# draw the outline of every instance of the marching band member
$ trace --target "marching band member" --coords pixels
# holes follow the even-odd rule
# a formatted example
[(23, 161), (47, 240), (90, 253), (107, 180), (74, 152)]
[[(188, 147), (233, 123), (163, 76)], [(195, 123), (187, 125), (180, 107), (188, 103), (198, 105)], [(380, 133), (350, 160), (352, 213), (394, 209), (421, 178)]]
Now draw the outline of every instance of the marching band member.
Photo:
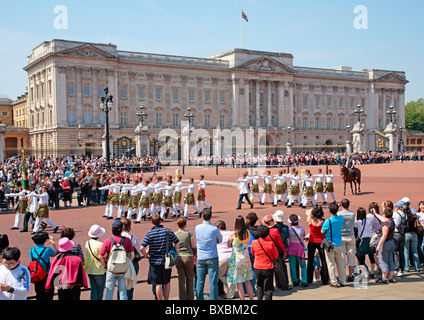
[(134, 186), (135, 185), (127, 183), (123, 185), (122, 186), (120, 192), (118, 209), (117, 214), (117, 218), (115, 219), (121, 219), (122, 214), (124, 210), (124, 206), (125, 208), (126, 206), (128, 211), (129, 195), (128, 191), (129, 192)]
[(182, 176), (180, 174), (177, 179), (178, 182), (174, 184), (173, 202), (173, 206), (179, 217), (180, 211), (183, 212), (184, 212), (184, 208), (181, 204), (182, 195), (181, 197), (181, 189), (183, 186), (182, 180)]
[(288, 175), (289, 181), (289, 188), (288, 203), (287, 208), (289, 208), (293, 205), (294, 201), (294, 197), (296, 197), (297, 201), (302, 208), (302, 200), (300, 194), (300, 189), (299, 184), (300, 178), (298, 175), (298, 171), (293, 168), (294, 169), (291, 174)]
[(195, 214), (199, 214), (199, 217), (201, 217), (201, 212), (199, 208), (195, 205), (194, 190), (195, 190), (194, 179), (190, 177), (190, 185), (181, 187), (181, 190), (186, 189), (187, 189), (187, 192), (184, 199), (185, 204), (184, 209), (184, 217), (187, 218), (188, 216), (189, 206), (190, 206), (195, 210)]
[(284, 171), (282, 170), (279, 171), (279, 174), (274, 176), (275, 184), (275, 193), (273, 206), (276, 206), (278, 201), (282, 198), (283, 198), (285, 203), (287, 204), (287, 197), (286, 193), (287, 189), (287, 181), (286, 183), (287, 176), (285, 173), (285, 168)]
[(33, 234), (39, 231), (40, 226), (42, 222), (44, 222), (52, 226), (53, 228), (53, 233), (57, 233), (58, 227), (49, 217), (49, 209), (48, 204), (49, 196), (47, 192), (48, 188), (47, 186), (43, 186), (41, 191), (42, 193), (41, 194), (31, 193), (26, 196), (30, 198), (34, 197), (38, 199), (38, 204), (37, 215), (34, 226)]
[(121, 179), (117, 178), (113, 178), (115, 179), (111, 179), (111, 182), (116, 182), (109, 185), (104, 186), (99, 188), (99, 190), (108, 190), (109, 194), (106, 200), (106, 205), (104, 217), (108, 219), (113, 219), (113, 211), (115, 208), (118, 212), (119, 207), (120, 197), (120, 190), (122, 185), (123, 187), (123, 184), (119, 183)]
[(163, 187), (159, 190), (164, 192), (162, 205), (162, 209), (160, 215), (160, 216), (163, 221), (164, 216), (166, 219), (170, 208), (172, 208), (173, 212), (173, 216), (178, 216), (179, 214), (178, 213), (173, 206), (173, 200), (172, 198), (174, 186), (171, 179), (168, 179), (168, 185)]
[(309, 200), (311, 200), (312, 205), (315, 205), (314, 194), (313, 186), (314, 182), (314, 180), (310, 171), (308, 169), (306, 175), (303, 175), (302, 178), (303, 199), (302, 206), (300, 207), (306, 208), (306, 206)]
[(330, 193), (334, 202), (336, 202), (336, 200), (334, 192), (333, 180), (334, 176), (331, 169), (327, 169), (329, 173), (325, 175), (325, 188), (324, 186), (325, 202), (323, 203), (326, 203), (328, 199), (328, 194)]
[(325, 197), (323, 184), (324, 180), (324, 175), (322, 174), (322, 170), (320, 167), (318, 170), (318, 174), (312, 176), (315, 177), (314, 189), (315, 193), (314, 198), (315, 203), (319, 202), (318, 201), (318, 196), (320, 193), (323, 201), (323, 204), (326, 204), (326, 199)]
[(240, 182), (240, 184), (238, 188), (240, 191), (240, 193), (237, 210), (240, 210), (241, 208), (242, 201), (245, 199), (247, 200), (251, 207), (252, 208), (253, 208), (253, 204), (248, 195), (250, 190), (248, 186), (250, 181), (252, 180), (252, 178), (247, 176), (247, 173), (243, 173), (242, 178), (238, 178), (236, 182)]
[(19, 227), (21, 219), (21, 215), (26, 213), (28, 202), (26, 196), (28, 192), (27, 190), (23, 190), (19, 193), (15, 193), (5, 194), (6, 199), (7, 198), (14, 197), (14, 198), (18, 198), (18, 202), (16, 207), (15, 208), (15, 221), (14, 226), (10, 229), (13, 230), (19, 229)]
[(142, 193), (139, 197), (138, 211), (138, 215), (136, 221), (133, 223), (140, 223), (142, 217), (145, 221), (146, 219), (146, 212), (150, 212), (151, 215), (153, 215), (151, 211), (150, 210), (150, 192), (151, 194), (150, 180), (146, 178), (143, 185), (138, 187), (137, 191)]
[(253, 202), (254, 195), (256, 195), (259, 201), (260, 202), (261, 202), (261, 198), (259, 194), (259, 181), (260, 177), (258, 175), (258, 171), (255, 171), (255, 176), (249, 177), (251, 178), (251, 182), (250, 195), (249, 199)]
[(130, 193), (130, 197), (128, 203), (128, 212), (127, 217), (132, 218), (134, 218), (133, 215), (137, 216), (136, 212), (139, 207), (139, 194), (140, 190), (139, 189), (142, 184), (139, 184), (139, 180), (138, 179), (134, 179), (133, 181), (132, 179), (133, 184), (129, 191)]
[(262, 205), (264, 205), (267, 194), (268, 194), (271, 200), (271, 203), (274, 203), (274, 200), (272, 192), (272, 187), (271, 183), (272, 179), (271, 172), (268, 170), (266, 175), (261, 175), (260, 177), (264, 179), (264, 191), (262, 195), (261, 204)]
[(163, 196), (162, 192), (160, 189), (164, 186), (166, 182), (163, 181), (161, 176), (156, 176), (156, 179), (157, 183), (153, 186), (154, 194), (151, 209), (152, 214), (153, 214), (161, 212), (162, 208), (162, 204)]
[(200, 208), (200, 202), (202, 202), (205, 207), (210, 208), (212, 207), (205, 201), (206, 194), (205, 196), (206, 183), (204, 180), (204, 175), (200, 175), (200, 179), (198, 183), (198, 188), (197, 207)]

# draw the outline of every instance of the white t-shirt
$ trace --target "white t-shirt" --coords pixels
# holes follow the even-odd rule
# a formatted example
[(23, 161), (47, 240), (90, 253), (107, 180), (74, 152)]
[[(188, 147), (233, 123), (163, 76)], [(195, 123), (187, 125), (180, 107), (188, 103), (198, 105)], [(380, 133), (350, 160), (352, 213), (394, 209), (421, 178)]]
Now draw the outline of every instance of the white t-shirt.
[[(368, 214), (365, 220), (365, 230), (364, 228), (364, 225), (363, 220), (359, 220), (355, 222), (355, 227), (357, 228), (358, 232), (358, 237), (364, 238), (371, 237), (372, 237), (372, 223), (373, 221), (371, 217), (373, 216), (369, 214)], [(364, 229), (364, 231), (362, 232), (363, 229)], [(362, 234), (362, 236), (361, 237), (361, 232)]]
[(225, 260), (229, 260), (231, 257), (232, 251), (232, 247), (228, 247), (227, 242), (232, 232), (233, 231), (224, 230), (220, 230), (220, 232), (222, 236), (222, 240), (221, 242), (217, 244), (218, 255), (218, 259), (223, 261)]
[(15, 269), (11, 270), (7, 269), (5, 265), (0, 265), (0, 283), (9, 285), (10, 287), (14, 288), (14, 292), (12, 293), (0, 291), (0, 300), (26, 300), (29, 293), (31, 280), (30, 273), (27, 267), (21, 264), (19, 264)]

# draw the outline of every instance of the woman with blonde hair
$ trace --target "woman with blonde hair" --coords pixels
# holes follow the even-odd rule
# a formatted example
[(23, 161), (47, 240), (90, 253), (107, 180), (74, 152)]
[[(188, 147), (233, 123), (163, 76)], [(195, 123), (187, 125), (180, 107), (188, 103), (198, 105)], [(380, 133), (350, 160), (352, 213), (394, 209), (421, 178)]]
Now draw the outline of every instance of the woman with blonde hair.
[(187, 219), (183, 217), (177, 218), (178, 231), (174, 232), (179, 241), (180, 245), (177, 250), (178, 258), (176, 263), (176, 267), (178, 275), (179, 291), (179, 300), (194, 300), (193, 284), (194, 270), (194, 255), (196, 248), (196, 243), (193, 235), (191, 231), (185, 229), (187, 223)]

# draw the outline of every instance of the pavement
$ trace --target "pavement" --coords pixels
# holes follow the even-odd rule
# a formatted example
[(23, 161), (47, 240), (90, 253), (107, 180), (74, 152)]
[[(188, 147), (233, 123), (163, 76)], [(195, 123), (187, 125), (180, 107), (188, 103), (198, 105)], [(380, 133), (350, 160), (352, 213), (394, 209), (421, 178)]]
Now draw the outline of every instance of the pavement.
[[(411, 199), (412, 207), (416, 208), (420, 200), (424, 200), (421, 187), (424, 176), (424, 167), (422, 162), (410, 162), (398, 163), (361, 165), (362, 176), (361, 193), (352, 196), (348, 187), (344, 197), (343, 192), (343, 185), (340, 173), (339, 166), (329, 166), (335, 176), (334, 180), (337, 202), (346, 197), (351, 201), (350, 211), (356, 211), (361, 206), (367, 208), (370, 202), (375, 201), (379, 203), (388, 200), (395, 202), (406, 196)], [(273, 300), (419, 300), (424, 299), (423, 272), (409, 272), (405, 276), (397, 278), (395, 283), (385, 284), (376, 284), (373, 279), (353, 282), (342, 288), (334, 288), (313, 283), (307, 288), (296, 287), (290, 291), (275, 290)], [(228, 230), (233, 230), (235, 218), (239, 214), (244, 216), (253, 211), (261, 218), (268, 214), (272, 214), (279, 209), (284, 211), (286, 218), (293, 212), (301, 217), (300, 225), (306, 228), (306, 219), (305, 210), (295, 206), (287, 209), (281, 201), (277, 207), (272, 207), (268, 198), (265, 206), (258, 205), (257, 198), (253, 209), (247, 204), (242, 205), (242, 210), (235, 210), (238, 200), (238, 192), (236, 180), (245, 171), (251, 173), (251, 169), (241, 168), (219, 168), (185, 167), (183, 176), (185, 180), (191, 177), (197, 180), (200, 174), (204, 174), (207, 182), (206, 200), (213, 208), (212, 224), (221, 219), (226, 222)], [(59, 226), (59, 232), (53, 235), (58, 242), (60, 235), (60, 231), (64, 226), (74, 228), (76, 235), (74, 240), (83, 246), (88, 239), (88, 231), (93, 224), (98, 224), (106, 229), (106, 234), (99, 240), (103, 240), (111, 234), (111, 226), (113, 221), (102, 218), (106, 206), (100, 205), (77, 207), (75, 200), (71, 208), (63, 208), (56, 210), (51, 210), (50, 218)], [(0, 233), (8, 234), (11, 246), (16, 246), (22, 250), (21, 263), (29, 265), (28, 249), (34, 245), (30, 233), (22, 233), (10, 230), (14, 221), (14, 213), (10, 210), (0, 213)], [(151, 286), (147, 284), (147, 275), (148, 263), (144, 258), (140, 263), (140, 270), (138, 276), (138, 283), (133, 295), (135, 300), (154, 300)], [(131, 232), (142, 242), (144, 235), (152, 228), (152, 223), (148, 220), (139, 224), (133, 224)], [(178, 300), (178, 286), (175, 268), (172, 273), (170, 300)], [(190, 211), (187, 228), (193, 232), (196, 225), (202, 222), (199, 218)], [(157, 173), (175, 176), (176, 168), (182, 171), (182, 167), (165, 167)], [(164, 220), (164, 226), (177, 230), (175, 217)], [(298, 167), (299, 170), (309, 168), (313, 174), (317, 173), (317, 168), (321, 168), (325, 172), (326, 166), (316, 166), (312, 167)], [(89, 290), (84, 290), (81, 295), (81, 300), (89, 300)], [(271, 173), (276, 174), (280, 168), (271, 168)], [(325, 206), (325, 218), (330, 216)], [(30, 299), (34, 297), (34, 292), (31, 288)], [(48, 226), (46, 231), (52, 234), (52, 229)], [(151, 177), (148, 172), (144, 177)], [(204, 292), (208, 292), (207, 284)]]

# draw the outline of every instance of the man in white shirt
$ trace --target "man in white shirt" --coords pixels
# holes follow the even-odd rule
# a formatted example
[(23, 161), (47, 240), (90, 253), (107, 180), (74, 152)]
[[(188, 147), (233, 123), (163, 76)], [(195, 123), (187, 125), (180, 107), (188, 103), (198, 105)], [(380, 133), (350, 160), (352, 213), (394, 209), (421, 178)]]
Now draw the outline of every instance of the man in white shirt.
[(58, 231), (58, 227), (49, 217), (49, 212), (48, 203), (49, 197), (47, 191), (47, 187), (43, 185), (41, 192), (43, 193), (39, 194), (33, 193), (27, 195), (28, 198), (32, 198), (34, 197), (38, 199), (38, 204), (37, 215), (32, 234), (38, 232), (42, 222), (44, 222), (52, 226), (54, 234)]
[(4, 250), (2, 254), (2, 264), (0, 266), (0, 300), (26, 300), (30, 289), (31, 277), (28, 268), (20, 263), (20, 258), (21, 254), (19, 248), (9, 247)]
[(181, 189), (183, 186), (182, 180), (182, 176), (180, 174), (177, 179), (177, 181), (174, 185), (173, 200), (173, 207), (177, 212), (179, 216), (180, 212), (184, 212), (184, 209), (182, 205), (181, 204), (181, 198), (182, 200), (181, 193)]
[(325, 175), (325, 183), (324, 187), (325, 203), (327, 202), (328, 198), (328, 194), (330, 194), (331, 195), (334, 202), (336, 202), (336, 198), (335, 196), (333, 182), (334, 176), (331, 169), (328, 169), (328, 174)]
[(273, 206), (276, 206), (278, 201), (279, 201), (282, 197), (286, 205), (288, 200), (287, 197), (287, 181), (286, 183), (287, 177), (286, 170), (284, 169), (279, 171), (279, 174), (274, 176), (275, 184), (275, 194)]
[(205, 195), (206, 187), (206, 183), (204, 179), (204, 175), (200, 175), (200, 179), (198, 183), (198, 190), (197, 206), (200, 210), (200, 203), (201, 201), (203, 205), (208, 208), (212, 208), (211, 207), (205, 200), (206, 194)]
[(18, 203), (15, 209), (15, 221), (14, 225), (11, 229), (11, 230), (15, 230), (19, 229), (19, 227), (21, 219), (21, 214), (25, 214), (27, 207), (27, 202), (26, 195), (28, 191), (26, 190), (22, 190), (21, 192), (17, 193), (13, 193), (5, 194), (5, 197), (8, 198), (13, 197), (18, 199), (17, 201)]
[(188, 217), (189, 207), (190, 206), (195, 210), (195, 214), (199, 214), (199, 217), (201, 217), (201, 210), (195, 205), (194, 190), (195, 190), (194, 179), (190, 178), (189, 182), (190, 181), (188, 186), (181, 187), (181, 190), (186, 189), (187, 189), (187, 192), (185, 196), (184, 216), (186, 218)]
[(314, 195), (314, 200), (316, 204), (318, 201), (319, 194), (321, 194), (321, 197), (323, 201), (323, 204), (326, 204), (326, 198), (324, 192), (324, 175), (322, 174), (322, 170), (320, 167), (318, 170), (318, 174), (312, 176), (315, 178), (314, 186), (314, 190), (315, 194)]
[(240, 184), (238, 188), (240, 191), (240, 193), (237, 210), (240, 210), (243, 199), (246, 199), (252, 208), (253, 208), (253, 204), (249, 198), (248, 193), (249, 195), (250, 187), (249, 189), (249, 184), (252, 178), (248, 177), (247, 174), (248, 173), (243, 173), (242, 178), (237, 179), (237, 182), (240, 182)]
[(255, 171), (255, 175), (251, 177), (250, 197), (250, 198), (252, 201), (253, 202), (254, 195), (256, 195), (259, 201), (260, 202), (261, 202), (261, 198), (259, 194), (259, 181), (260, 177), (258, 175), (258, 171)]
[(264, 205), (267, 194), (270, 198), (271, 199), (271, 203), (274, 203), (274, 198), (272, 192), (272, 183), (271, 185), (272, 179), (271, 173), (268, 169), (267, 174), (261, 175), (261, 179), (262, 177), (264, 180), (264, 191), (262, 195), (261, 204), (262, 205)]
[(407, 222), (407, 215), (403, 212), (402, 208), (405, 202), (399, 201), (394, 204), (393, 214), (392, 218), (395, 226), (394, 241), (395, 242), (394, 259), (396, 270), (396, 276), (400, 277), (404, 275), (405, 265), (407, 263), (410, 261), (405, 261), (404, 251), (405, 243), (405, 236), (404, 227)]

